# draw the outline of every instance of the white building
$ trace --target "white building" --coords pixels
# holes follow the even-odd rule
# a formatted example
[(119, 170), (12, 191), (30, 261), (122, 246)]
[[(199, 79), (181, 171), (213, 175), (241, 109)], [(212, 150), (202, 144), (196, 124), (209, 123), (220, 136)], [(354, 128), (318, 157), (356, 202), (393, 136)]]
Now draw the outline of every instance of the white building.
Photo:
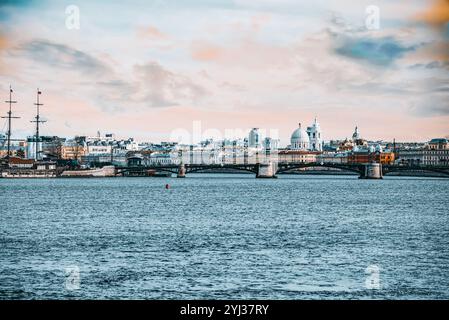
[(315, 118), (314, 123), (309, 127), (307, 129), (307, 133), (309, 137), (310, 145), (310, 150), (313, 151), (322, 151), (323, 149), (323, 143), (321, 129), (316, 117)]
[(176, 153), (170, 152), (172, 153), (160, 152), (155, 152), (150, 155), (150, 156), (146, 158), (146, 165), (161, 165), (159, 166), (170, 165), (179, 164), (179, 159)]
[(291, 150), (300, 151), (308, 151), (310, 148), (310, 140), (308, 135), (301, 125), (301, 123), (299, 123), (299, 127), (292, 133), (291, 138), (291, 144), (290, 148)]
[(43, 143), (42, 145), (42, 140), (37, 141), (36, 137), (28, 137), (27, 139), (26, 154), (26, 158), (29, 159), (42, 160), (43, 157), (42, 152), (43, 147), (42, 149)]
[(98, 155), (111, 154), (112, 146), (110, 145), (88, 145), (87, 148), (87, 155), (96, 156)]
[(447, 139), (438, 138), (440, 139), (432, 139), (425, 148), (417, 149), (403, 149), (399, 150), (398, 155), (398, 162), (401, 163), (413, 165), (445, 166), (449, 166), (449, 143)]
[(292, 133), (291, 138), (290, 150), (297, 151), (308, 151), (323, 152), (323, 141), (322, 132), (320, 126), (316, 118), (311, 126), (307, 127), (305, 131), (300, 123), (298, 128)]
[(258, 148), (262, 146), (262, 142), (261, 137), (259, 130), (259, 128), (253, 128), (250, 132), (249, 134), (248, 145), (251, 148)]
[(277, 150), (279, 147), (279, 143), (280, 143), (279, 139), (275, 139), (268, 137), (267, 136), (264, 140), (263, 145), (264, 149), (269, 150)]
[(313, 151), (291, 150), (283, 150), (278, 153), (277, 158), (278, 156), (278, 161), (282, 163), (312, 163), (317, 161), (318, 152)]

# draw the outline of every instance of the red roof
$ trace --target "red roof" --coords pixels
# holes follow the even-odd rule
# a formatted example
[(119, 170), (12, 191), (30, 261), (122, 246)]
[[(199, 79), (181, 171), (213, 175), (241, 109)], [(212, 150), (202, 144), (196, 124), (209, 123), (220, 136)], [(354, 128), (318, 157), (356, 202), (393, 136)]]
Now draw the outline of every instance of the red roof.
[(10, 157), (9, 159), (9, 163), (12, 164), (34, 164), (34, 160), (32, 159), (26, 159), (15, 157)]

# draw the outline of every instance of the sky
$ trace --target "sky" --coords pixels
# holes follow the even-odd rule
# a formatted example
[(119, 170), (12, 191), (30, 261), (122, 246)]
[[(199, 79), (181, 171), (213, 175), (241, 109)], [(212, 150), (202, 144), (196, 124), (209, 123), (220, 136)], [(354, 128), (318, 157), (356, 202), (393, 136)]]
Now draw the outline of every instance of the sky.
[[(291, 133), (301, 124), (310, 125), (317, 116), (325, 140), (350, 138), (356, 124), (364, 138), (372, 140), (427, 141), (432, 138), (449, 137), (449, 0), (343, 0), (339, 1), (259, 0), (166, 0), (94, 1), (0, 0), (0, 95), (7, 101), (10, 84), (14, 91), (14, 115), (22, 118), (13, 122), (13, 136), (24, 137), (33, 133), (32, 119), (35, 111), (36, 88), (41, 89), (42, 115), (47, 121), (41, 128), (41, 134), (68, 137), (111, 132), (122, 138), (133, 137), (140, 141), (168, 141), (176, 130), (191, 130), (200, 122), (202, 132), (233, 130), (244, 132), (254, 127), (262, 128), (281, 140), (281, 145), (288, 145)], [(6, 132), (6, 121), (0, 123), (0, 132)], [(0, 112), (5, 115), (9, 106), (2, 104)], [(370, 7), (378, 8), (378, 20)]]

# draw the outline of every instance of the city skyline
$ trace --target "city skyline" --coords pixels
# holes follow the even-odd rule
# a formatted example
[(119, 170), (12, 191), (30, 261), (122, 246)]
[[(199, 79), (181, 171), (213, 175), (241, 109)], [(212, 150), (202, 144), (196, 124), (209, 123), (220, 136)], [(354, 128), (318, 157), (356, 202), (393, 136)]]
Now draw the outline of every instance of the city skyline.
[(0, 197), (1, 209), (0, 300), (150, 301), (146, 312), (168, 318), (221, 318), (282, 319), (302, 312), (302, 301), (345, 300), (425, 301), (449, 299), (448, 280), (449, 246), (449, 0), (99, 0), (0, 0)]
[[(66, 11), (69, 4), (52, 1), (5, 1), (0, 6), (0, 90), (5, 101), (11, 83), (17, 102), (12, 112), (22, 118), (14, 122), (13, 136), (23, 138), (34, 133), (29, 121), (34, 117), (35, 89), (42, 88), (42, 116), (48, 121), (42, 129), (42, 134), (64, 136), (95, 135), (98, 130), (144, 141), (166, 141), (175, 128), (191, 129), (193, 121), (201, 121), (204, 129), (261, 128), (278, 129), (281, 142), (285, 146), (298, 122), (310, 124), (317, 115), (325, 133), (325, 140), (348, 138), (357, 124), (364, 138), (372, 140), (424, 141), (449, 135), (448, 76), (448, 33), (443, 1), (411, 1), (406, 5), (378, 2), (380, 28), (367, 31), (365, 24), (368, 1), (346, 1), (337, 5), (316, 1), (314, 6), (288, 1), (261, 1), (256, 8), (250, 1), (168, 1), (133, 1), (125, 7), (118, 2), (102, 4), (77, 1), (73, 3), (79, 10), (79, 30), (66, 27), (67, 18), (73, 11)], [(3, 103), (1, 115), (6, 114), (7, 106)]]

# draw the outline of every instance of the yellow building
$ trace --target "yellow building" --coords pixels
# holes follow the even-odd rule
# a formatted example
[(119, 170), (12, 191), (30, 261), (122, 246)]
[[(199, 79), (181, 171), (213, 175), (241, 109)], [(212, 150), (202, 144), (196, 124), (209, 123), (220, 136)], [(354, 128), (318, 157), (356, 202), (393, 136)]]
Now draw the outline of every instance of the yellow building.
[[(22, 149), (17, 149), (15, 148), (10, 150), (10, 156), (13, 157), (24, 157), (24, 150)], [(0, 149), (0, 158), (4, 158), (7, 157), (8, 153), (6, 148), (2, 149)]]
[(315, 162), (317, 161), (317, 157), (321, 154), (321, 152), (313, 151), (309, 151), (289, 150), (283, 150), (278, 152), (278, 158), (280, 163), (308, 163)]
[(61, 155), (62, 159), (69, 160), (76, 160), (81, 161), (81, 157), (85, 156), (87, 152), (86, 148), (82, 145), (76, 144), (66, 144), (61, 147)]
[(393, 152), (382, 152), (384, 153), (380, 153), (380, 157), (379, 162), (382, 164), (390, 164), (390, 165), (394, 164), (395, 158), (395, 153)]

